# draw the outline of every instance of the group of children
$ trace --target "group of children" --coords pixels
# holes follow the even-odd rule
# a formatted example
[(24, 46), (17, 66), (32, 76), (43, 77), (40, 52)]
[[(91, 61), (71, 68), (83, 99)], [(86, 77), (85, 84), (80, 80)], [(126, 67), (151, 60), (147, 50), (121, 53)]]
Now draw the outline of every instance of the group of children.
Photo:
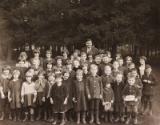
[(110, 122), (122, 122), (128, 124), (132, 122), (137, 125), (138, 121), (137, 118), (140, 113), (144, 115), (148, 114), (152, 115), (152, 104), (154, 93), (154, 87), (156, 83), (155, 77), (152, 73), (152, 67), (146, 63), (146, 57), (143, 56), (139, 58), (139, 65), (135, 65), (132, 59), (132, 57), (128, 56), (124, 59), (120, 53), (117, 53), (115, 58), (112, 59), (111, 54), (109, 51), (95, 55), (85, 53), (76, 49), (70, 57), (67, 50), (63, 51), (62, 55), (52, 59), (52, 52), (49, 50), (46, 51), (46, 57), (41, 59), (39, 49), (34, 49), (33, 56), (31, 59), (27, 59), (27, 52), (20, 52), (19, 60), (13, 68), (6, 66), (3, 67), (0, 79), (0, 120), (4, 120), (6, 118), (12, 119), (14, 121), (24, 121), (44, 120), (50, 122), (54, 125), (60, 120), (60, 125), (64, 125), (66, 121), (71, 121), (76, 120), (77, 124), (95, 123), (99, 125), (101, 121)]

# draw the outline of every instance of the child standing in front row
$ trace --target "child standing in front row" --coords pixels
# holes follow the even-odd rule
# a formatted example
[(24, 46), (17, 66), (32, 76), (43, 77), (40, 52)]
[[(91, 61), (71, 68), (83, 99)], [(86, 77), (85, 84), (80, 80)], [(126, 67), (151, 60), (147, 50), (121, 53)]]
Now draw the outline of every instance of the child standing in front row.
[(65, 116), (67, 101), (68, 101), (67, 98), (68, 95), (66, 86), (63, 84), (61, 76), (57, 76), (56, 80), (56, 84), (53, 86), (52, 87), (51, 94), (51, 98), (53, 105), (53, 111), (55, 115), (55, 119), (54, 119), (55, 121), (51, 124), (55, 124), (53, 125), (57, 124), (58, 114), (62, 115), (61, 116), (61, 121), (60, 125), (64, 125), (65, 123)]
[(38, 78), (35, 82), (35, 88), (37, 92), (36, 106), (36, 110), (37, 116), (36, 120), (40, 120), (42, 117), (43, 105), (44, 107), (43, 99), (42, 101), (44, 91), (47, 81), (44, 77), (44, 72), (42, 71), (38, 73)]
[(20, 71), (18, 70), (14, 70), (13, 73), (13, 78), (9, 83), (9, 87), (8, 85), (9, 90), (8, 95), (8, 99), (10, 103), (11, 113), (12, 118), (13, 116), (12, 120), (14, 121), (18, 121), (16, 120), (20, 121), (20, 117), (21, 101), (21, 85), (22, 81), (19, 79), (20, 75)]
[(134, 124), (137, 124), (138, 123), (137, 119), (138, 109), (138, 101), (140, 97), (140, 93), (138, 88), (135, 85), (135, 77), (133, 76), (129, 76), (127, 81), (128, 83), (125, 87), (123, 91), (123, 97), (126, 109), (127, 109), (127, 117), (126, 124), (130, 124), (130, 121), (133, 120)]
[(75, 109), (77, 116), (77, 124), (80, 124), (80, 117), (82, 113), (82, 120), (83, 124), (86, 124), (86, 115), (87, 107), (86, 96), (85, 81), (83, 79), (83, 71), (79, 69), (78, 71), (77, 69), (76, 76), (76, 81), (75, 79), (73, 86), (74, 84), (74, 92), (73, 96), (74, 94), (73, 100), (75, 104)]
[(152, 115), (152, 106), (154, 94), (154, 88), (157, 83), (155, 77), (152, 72), (152, 69), (150, 65), (146, 65), (145, 73), (142, 78), (143, 87), (142, 92), (142, 104), (144, 111), (143, 109), (143, 114), (149, 113), (149, 115)]
[(112, 72), (111, 67), (110, 65), (106, 65), (104, 68), (104, 74), (102, 76), (103, 92), (103, 103), (104, 109), (105, 121), (108, 121), (108, 119), (111, 123), (113, 120), (113, 109), (114, 95), (113, 90), (111, 86), (112, 85), (114, 80), (113, 79), (112, 74), (111, 76)]
[[(91, 119), (89, 123), (92, 124), (94, 121), (95, 119), (96, 124), (100, 125), (99, 114), (99, 105), (102, 98), (103, 90), (101, 77), (100, 77), (97, 75), (98, 71), (98, 66), (94, 64), (91, 64), (90, 67), (90, 71), (91, 75), (87, 78), (86, 83), (86, 91), (90, 104), (90, 115)], [(96, 117), (94, 120), (94, 113)]]
[(2, 119), (3, 121), (7, 114), (8, 109), (9, 111), (9, 104), (7, 96), (8, 96), (8, 88), (9, 80), (11, 79), (10, 70), (11, 69), (10, 66), (6, 66), (2, 69), (2, 73), (0, 77), (0, 114), (1, 112), (0, 116), (1, 114), (0, 118), (0, 122)]
[(21, 103), (23, 104), (25, 111), (25, 117), (23, 121), (24, 121), (24, 122), (28, 120), (28, 116), (30, 113), (30, 121), (33, 122), (34, 120), (34, 110), (36, 101), (37, 93), (35, 88), (35, 84), (32, 80), (33, 75), (31, 74), (29, 73), (31, 72), (27, 72), (26, 75), (26, 82), (25, 80), (22, 84), (21, 93)]
[(49, 122), (53, 122), (53, 114), (52, 110), (51, 97), (51, 93), (52, 87), (55, 83), (55, 73), (54, 75), (53, 73), (49, 75), (48, 78), (47, 82), (45, 86), (42, 100), (44, 103), (44, 120)]
[(112, 86), (114, 93), (114, 100), (115, 98), (114, 103), (114, 110), (115, 118), (115, 122), (120, 122), (118, 121), (124, 122), (124, 107), (123, 103), (122, 92), (124, 88), (125, 85), (123, 81), (123, 75), (120, 73), (118, 73), (115, 77), (115, 81), (112, 85)]

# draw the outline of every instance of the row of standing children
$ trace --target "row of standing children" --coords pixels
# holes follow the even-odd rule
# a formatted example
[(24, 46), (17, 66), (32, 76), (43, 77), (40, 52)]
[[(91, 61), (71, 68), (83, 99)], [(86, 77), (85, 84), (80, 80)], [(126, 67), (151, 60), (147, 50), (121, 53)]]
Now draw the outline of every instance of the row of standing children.
[(3, 120), (7, 115), (15, 121), (20, 121), (22, 119), (21, 115), (23, 114), (23, 121), (31, 120), (29, 121), (34, 121), (34, 119), (39, 120), (43, 117), (43, 119), (53, 123), (51, 124), (57, 124), (58, 116), (61, 115), (61, 125), (65, 124), (66, 119), (72, 121), (73, 115), (76, 112), (76, 121), (79, 125), (81, 121), (85, 124), (88, 118), (90, 124), (96, 122), (96, 124), (100, 124), (100, 118), (104, 118), (105, 121), (114, 122), (124, 122), (129, 125), (132, 119), (135, 125), (138, 123), (137, 119), (139, 111), (139, 108), (143, 108), (142, 114), (152, 114), (153, 86), (157, 84), (155, 78), (152, 73), (152, 69), (150, 65), (146, 65), (145, 62), (146, 58), (142, 56), (140, 59), (140, 67), (137, 69), (130, 56), (126, 57), (126, 65), (124, 66), (122, 58), (118, 52), (115, 60), (111, 64), (111, 54), (108, 52), (104, 54), (98, 54), (93, 59), (92, 55), (88, 55), (88, 60), (86, 52), (81, 52), (81, 56), (79, 57), (77, 50), (73, 53), (70, 60), (68, 57), (67, 52), (64, 52), (62, 57), (58, 56), (55, 61), (52, 57), (51, 51), (47, 51), (45, 59), (40, 58), (38, 49), (34, 51), (34, 56), (31, 60), (31, 64), (27, 59), (27, 55), (24, 51), (20, 55), (20, 60), (17, 64), (11, 75), (9, 66), (4, 67), (1, 75), (0, 84), (0, 107), (1, 115), (0, 120)]

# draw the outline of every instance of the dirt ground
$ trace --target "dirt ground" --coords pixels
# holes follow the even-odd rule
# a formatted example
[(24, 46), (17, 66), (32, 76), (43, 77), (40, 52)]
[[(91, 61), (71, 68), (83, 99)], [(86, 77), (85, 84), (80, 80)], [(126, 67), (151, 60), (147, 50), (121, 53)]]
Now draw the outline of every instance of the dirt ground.
[[(157, 86), (156, 86), (155, 90), (155, 94), (153, 106), (153, 116), (143, 116), (139, 117), (139, 125), (160, 125), (160, 85), (159, 85)], [(37, 123), (37, 121), (32, 123), (30, 122), (22, 123), (24, 122), (15, 122), (7, 120), (3, 121), (2, 122), (1, 120), (0, 125), (50, 125), (50, 123), (47, 123), (43, 121), (38, 121)], [(153, 70), (156, 76), (158, 83), (160, 80), (160, 65), (154, 65), (153, 68)], [(103, 123), (101, 124), (104, 125), (122, 125), (124, 124), (113, 123), (115, 124)], [(74, 125), (77, 123), (73, 122), (71, 123), (69, 122), (65, 124), (68, 125)]]

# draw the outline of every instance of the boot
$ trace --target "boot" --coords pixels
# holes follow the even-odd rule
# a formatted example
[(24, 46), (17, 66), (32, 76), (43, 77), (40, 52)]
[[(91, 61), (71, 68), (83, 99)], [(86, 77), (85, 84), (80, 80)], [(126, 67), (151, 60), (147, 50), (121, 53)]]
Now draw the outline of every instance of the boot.
[(44, 112), (44, 121), (47, 121), (47, 112)]
[(85, 124), (86, 124), (86, 113), (84, 112), (82, 116), (82, 123)]
[(28, 114), (25, 113), (25, 119), (24, 117), (23, 122), (26, 122), (28, 119)]
[(1, 113), (0, 121), (4, 120), (4, 112)]
[(105, 112), (104, 115), (104, 119), (106, 124), (108, 121), (108, 113)]
[(30, 118), (30, 121), (33, 122), (34, 122), (34, 115), (32, 114)]
[(38, 115), (36, 119), (36, 121), (39, 121), (41, 118), (41, 114), (38, 110)]
[(14, 116), (13, 121), (16, 122), (17, 120), (16, 113), (14, 113), (13, 118)]
[(96, 111), (96, 124), (99, 125), (101, 124), (99, 118), (99, 111)]
[(113, 123), (113, 114), (110, 110), (109, 113), (109, 122)]
[(20, 115), (20, 111), (18, 111), (17, 114), (17, 121), (21, 121)]
[(91, 125), (94, 121), (94, 112), (93, 111), (89, 112), (91, 113), (90, 116), (91, 118), (89, 122)]
[(54, 121), (53, 123), (52, 121), (52, 125), (56, 125), (57, 123), (57, 116), (58, 118), (57, 114), (54, 114), (54, 118), (55, 116)]
[(80, 112), (78, 112), (77, 115), (77, 124), (80, 124)]
[(62, 113), (62, 119), (60, 125), (65, 125), (65, 113)]
[(126, 125), (130, 124), (131, 119), (131, 115), (132, 114), (128, 113), (126, 122), (125, 123)]
[(9, 114), (9, 120), (14, 120), (12, 118), (12, 114), (10, 112)]
[(137, 117), (136, 116), (133, 122), (134, 124), (135, 125), (139, 124), (138, 123)]

